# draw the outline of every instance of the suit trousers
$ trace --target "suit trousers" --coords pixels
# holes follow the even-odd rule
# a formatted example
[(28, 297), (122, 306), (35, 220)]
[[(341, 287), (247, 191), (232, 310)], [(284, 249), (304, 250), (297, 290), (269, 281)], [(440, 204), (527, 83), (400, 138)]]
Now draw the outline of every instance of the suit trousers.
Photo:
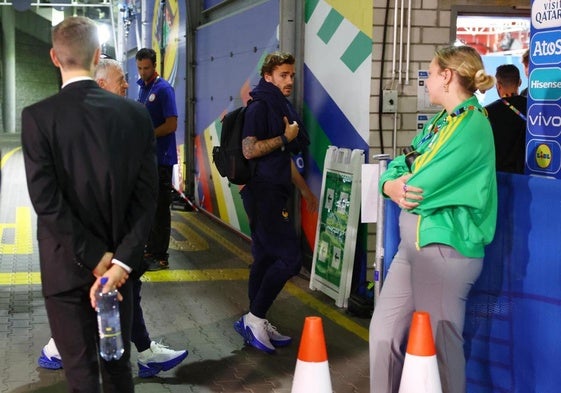
[(134, 392), (134, 388), (130, 358), (130, 336), (132, 321), (132, 296), (131, 285), (128, 280), (119, 290), (124, 299), (120, 304), (121, 329), (125, 351), (120, 359), (108, 362), (100, 358), (98, 347), (99, 337), (96, 311), (91, 306), (89, 295), (90, 287), (82, 287), (71, 291), (44, 298), (51, 331), (62, 359), (69, 392), (78, 393), (101, 393), (101, 387), (99, 381), (101, 372), (102, 384), (104, 393), (127, 393)]
[(418, 310), (426, 311), (430, 314), (432, 330), (436, 345), (438, 365), (443, 392), (448, 393), (466, 393), (465, 360), (463, 346), (463, 332), (466, 300), (469, 292), (482, 271), (482, 259), (462, 256), (452, 247), (441, 244), (432, 244), (416, 249), (416, 227), (418, 216), (402, 211), (399, 222), (401, 241), (382, 287), (380, 296), (376, 303), (369, 330), (370, 368), (371, 393), (398, 393), (405, 354), (406, 342), (413, 312)]
[(141, 352), (150, 348), (151, 340), (145, 324), (145, 322), (141, 305), (141, 292), (142, 282), (138, 277), (131, 280), (133, 291), (133, 318), (131, 336), (131, 340), (134, 344), (138, 352)]
[(158, 166), (158, 181), (159, 185), (156, 211), (146, 248), (146, 252), (152, 254), (155, 259), (162, 260), (167, 260), (170, 237), (171, 225), (171, 214), (170, 207), (172, 199), (171, 197), (172, 185), (172, 178), (173, 166)]

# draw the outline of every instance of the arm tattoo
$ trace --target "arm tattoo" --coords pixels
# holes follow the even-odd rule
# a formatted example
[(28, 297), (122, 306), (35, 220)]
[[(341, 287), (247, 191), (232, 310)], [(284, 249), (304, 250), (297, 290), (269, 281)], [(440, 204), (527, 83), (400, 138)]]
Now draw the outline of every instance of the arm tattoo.
[(252, 136), (242, 139), (242, 148), (244, 156), (248, 159), (260, 157), (266, 155), (283, 146), (283, 142), (280, 136), (275, 137), (263, 140), (257, 140), (257, 138)]

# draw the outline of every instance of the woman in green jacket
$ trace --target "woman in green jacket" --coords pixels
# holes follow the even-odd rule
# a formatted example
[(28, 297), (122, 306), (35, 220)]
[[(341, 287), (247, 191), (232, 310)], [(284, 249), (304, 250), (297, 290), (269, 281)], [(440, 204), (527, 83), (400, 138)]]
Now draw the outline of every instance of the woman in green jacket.
[(462, 393), (466, 392), (465, 365), (462, 336), (465, 314), (465, 303), (470, 289), (481, 273), (485, 245), (491, 242), (495, 231), (497, 208), (497, 199), (493, 135), (487, 116), (474, 94), (476, 90), (485, 91), (494, 86), (494, 78), (484, 72), (481, 57), (472, 47), (460, 46), (438, 50), (430, 65), (427, 87), (431, 102), (442, 106), (443, 110), (433, 117), (402, 155), (395, 158), (380, 179), (380, 192), (398, 204), (402, 210), (399, 220), (401, 240), (376, 304), (370, 327), (370, 357), (371, 393), (398, 392), (404, 357), (404, 347), (413, 312), (417, 310), (427, 311), (430, 315), (443, 391), (449, 393)]

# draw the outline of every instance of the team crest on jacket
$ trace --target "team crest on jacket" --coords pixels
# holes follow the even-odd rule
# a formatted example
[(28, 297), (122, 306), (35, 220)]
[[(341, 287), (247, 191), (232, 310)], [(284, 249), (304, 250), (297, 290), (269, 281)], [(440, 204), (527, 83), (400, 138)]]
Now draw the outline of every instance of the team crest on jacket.
[(148, 101), (150, 102), (154, 102), (156, 97), (157, 96), (153, 93), (148, 97)]
[(289, 217), (289, 214), (287, 209), (285, 208), (283, 208), (281, 214), (282, 218), (284, 221), (288, 221)]

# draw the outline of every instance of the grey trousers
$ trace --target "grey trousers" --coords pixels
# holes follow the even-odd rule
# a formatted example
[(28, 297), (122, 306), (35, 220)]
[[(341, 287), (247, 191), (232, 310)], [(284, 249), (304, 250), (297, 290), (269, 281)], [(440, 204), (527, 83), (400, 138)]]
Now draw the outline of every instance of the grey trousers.
[(415, 234), (418, 216), (402, 211), (399, 221), (401, 238), (397, 253), (391, 264), (379, 297), (376, 302), (369, 330), (370, 378), (370, 393), (398, 393), (409, 329), (413, 311), (426, 311), (430, 314), (432, 330), (436, 344), (438, 365), (443, 393), (466, 393), (465, 364), (462, 335), (465, 316), (465, 306), (468, 293), (482, 271), (482, 259), (464, 257), (453, 248), (443, 244), (432, 244), (417, 250)]

